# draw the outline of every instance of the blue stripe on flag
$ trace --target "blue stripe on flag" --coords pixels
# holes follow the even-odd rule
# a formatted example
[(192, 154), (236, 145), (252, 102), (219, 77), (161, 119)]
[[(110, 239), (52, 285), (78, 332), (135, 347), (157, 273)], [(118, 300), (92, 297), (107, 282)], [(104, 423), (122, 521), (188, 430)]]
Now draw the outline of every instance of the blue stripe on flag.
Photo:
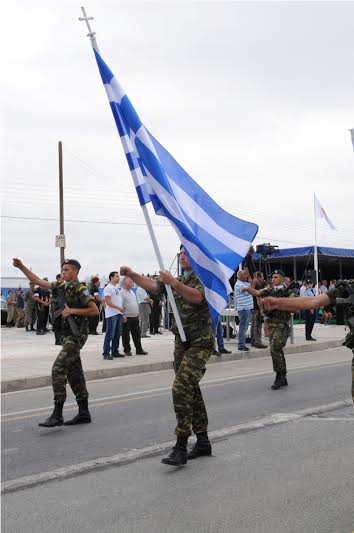
[(122, 99), (120, 103), (120, 109), (123, 115), (127, 118), (129, 117), (128, 124), (135, 134), (136, 133), (142, 125), (142, 124), (138, 115), (132, 105), (128, 97), (125, 95)]
[(109, 84), (114, 76), (113, 74), (96, 50), (94, 50), (94, 52), (98, 66), (101, 76), (104, 85), (105, 84)]
[(110, 103), (112, 111), (116, 124), (120, 137), (125, 136), (123, 135), (128, 135), (128, 130), (123, 121), (119, 106), (116, 102), (112, 102)]
[(132, 153), (128, 153), (127, 152), (126, 157), (130, 170), (133, 170), (139, 167), (136, 157), (135, 159)]

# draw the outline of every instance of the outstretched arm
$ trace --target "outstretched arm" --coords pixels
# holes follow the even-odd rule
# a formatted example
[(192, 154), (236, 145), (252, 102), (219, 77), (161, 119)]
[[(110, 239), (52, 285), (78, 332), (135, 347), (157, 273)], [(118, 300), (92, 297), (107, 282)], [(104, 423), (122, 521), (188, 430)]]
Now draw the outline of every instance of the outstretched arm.
[(310, 310), (329, 305), (330, 301), (329, 297), (325, 294), (323, 294), (313, 297), (304, 297), (282, 298), (267, 297), (262, 299), (262, 303), (264, 308), (269, 311), (278, 309), (284, 311), (293, 312), (303, 310)]
[(151, 291), (155, 293), (158, 291), (158, 287), (156, 281), (148, 277), (142, 276), (139, 274), (133, 271), (130, 267), (126, 266), (121, 266), (120, 270), (120, 274), (123, 276), (127, 276), (133, 280), (138, 285), (146, 290), (147, 290)]
[(251, 287), (242, 287), (240, 290), (243, 292), (247, 292), (249, 294), (253, 296), (260, 297), (262, 295), (262, 291)]
[(46, 289), (50, 289), (51, 288), (51, 284), (49, 281), (41, 279), (35, 274), (27, 267), (23, 264), (21, 260), (17, 258), (13, 258), (13, 266), (21, 270), (28, 279), (35, 284), (40, 286), (41, 287)]
[(202, 293), (198, 289), (191, 287), (185, 285), (171, 275), (170, 272), (160, 272), (160, 279), (163, 283), (168, 284), (178, 293), (189, 302), (193, 304), (200, 304), (204, 301), (204, 297)]

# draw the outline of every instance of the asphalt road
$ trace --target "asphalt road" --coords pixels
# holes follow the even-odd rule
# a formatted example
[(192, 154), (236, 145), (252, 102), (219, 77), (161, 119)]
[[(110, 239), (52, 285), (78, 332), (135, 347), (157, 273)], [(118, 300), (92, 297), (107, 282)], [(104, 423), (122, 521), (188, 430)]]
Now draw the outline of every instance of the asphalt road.
[[(171, 440), (175, 423), (170, 389), (174, 374), (170, 371), (127, 376), (89, 383), (93, 423), (88, 425), (47, 429), (37, 427), (38, 422), (47, 416), (52, 410), (52, 389), (40, 389), (2, 395), (2, 479), (7, 480), (53, 470), (57, 468), (101, 457), (112, 456), (121, 452)], [(211, 430), (221, 429), (279, 412), (285, 413), (342, 400), (349, 397), (350, 371), (350, 351), (342, 348), (309, 354), (293, 355), (288, 361), (289, 388), (279, 391), (271, 391), (269, 387), (274, 378), (269, 357), (246, 361), (236, 361), (210, 366), (202, 383), (202, 388), (208, 410)], [(65, 417), (70, 418), (77, 409), (71, 396), (65, 409)]]
[(79, 533), (340, 533), (349, 533), (354, 530), (353, 489), (354, 469), (353, 426), (353, 408), (351, 406), (320, 417), (316, 416), (231, 437), (215, 444), (213, 457), (190, 461), (185, 468), (176, 469), (162, 465), (157, 457), (52, 483), (11, 494), (5, 494), (2, 499), (2, 533), (20, 533), (31, 531), (38, 533), (56, 532)]

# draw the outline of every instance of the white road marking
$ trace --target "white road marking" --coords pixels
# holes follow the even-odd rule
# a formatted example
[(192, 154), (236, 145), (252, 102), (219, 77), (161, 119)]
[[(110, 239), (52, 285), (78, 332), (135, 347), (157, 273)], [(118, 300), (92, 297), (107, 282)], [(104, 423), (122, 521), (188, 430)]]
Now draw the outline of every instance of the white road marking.
[[(2, 493), (10, 493), (36, 486), (52, 481), (60, 480), (82, 474), (107, 468), (111, 466), (122, 466), (142, 459), (156, 456), (164, 452), (175, 444), (172, 442), (164, 442), (166, 443), (157, 444), (143, 448), (130, 450), (110, 457), (102, 457), (87, 461), (62, 467), (55, 470), (26, 476), (11, 480), (6, 481), (2, 483)], [(352, 405), (352, 400), (350, 399), (297, 411), (293, 413), (278, 413), (245, 423), (215, 431), (210, 433), (210, 438), (214, 441), (227, 438), (234, 435), (257, 430), (276, 425), (303, 420), (306, 417), (327, 412), (347, 406)]]
[(12, 453), (19, 450), (19, 448), (11, 448), (7, 449), (3, 449), (2, 451), (5, 455), (6, 454)]
[[(90, 401), (90, 405), (100, 404), (98, 403), (111, 400), (118, 400), (132, 398), (139, 396), (147, 395), (153, 393), (166, 392), (170, 393), (172, 386), (168, 386), (129, 393), (98, 398)], [(232, 381), (251, 381), (260, 377), (275, 373), (271, 370), (267, 371), (257, 372), (234, 376), (228, 376), (203, 381), (202, 383), (204, 388), (208, 388), (211, 384)], [(333, 362), (312, 363), (291, 367), (291, 373), (295, 374), (303, 372), (305, 370), (313, 370), (319, 367), (335, 366), (339, 366), (344, 363), (348, 363), (347, 359), (339, 361)], [(5, 421), (8, 417), (21, 415), (32, 414), (52, 409), (52, 405), (42, 407), (2, 414), (0, 419)], [(77, 406), (75, 402), (66, 403), (66, 407), (72, 407)]]

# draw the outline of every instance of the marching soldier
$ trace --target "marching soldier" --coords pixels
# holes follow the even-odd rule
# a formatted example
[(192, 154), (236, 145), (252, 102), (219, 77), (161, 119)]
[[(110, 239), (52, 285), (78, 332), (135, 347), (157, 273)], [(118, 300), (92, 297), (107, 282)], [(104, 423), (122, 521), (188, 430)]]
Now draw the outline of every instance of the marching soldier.
[[(188, 459), (194, 459), (200, 456), (211, 455), (212, 451), (207, 431), (208, 423), (208, 418), (199, 383), (205, 372), (207, 362), (210, 357), (214, 347), (214, 340), (209, 309), (205, 298), (204, 287), (193, 271), (188, 258), (183, 247), (181, 247), (180, 256), (180, 264), (184, 272), (181, 277), (175, 278), (168, 272), (160, 272), (159, 281), (144, 277), (134, 272), (128, 266), (121, 267), (120, 274), (128, 276), (140, 286), (149, 291), (162, 294), (166, 292), (164, 284), (169, 284), (173, 290), (177, 306), (187, 339), (186, 343), (182, 342), (175, 324), (171, 327), (175, 335), (174, 365), (175, 377), (172, 389), (173, 402), (177, 421), (175, 432), (177, 436), (177, 442), (169, 456), (162, 459), (163, 464), (178, 466), (185, 465)], [(197, 443), (187, 456), (187, 443), (192, 428), (197, 437)]]
[(7, 327), (12, 327), (15, 325), (16, 307), (16, 296), (11, 289), (8, 290), (7, 299)]
[[(52, 427), (64, 425), (71, 425), (92, 422), (88, 406), (88, 395), (80, 357), (80, 351), (86, 342), (88, 334), (87, 317), (98, 315), (98, 310), (87, 288), (78, 281), (78, 276), (81, 266), (77, 260), (71, 259), (65, 260), (62, 266), (62, 272), (63, 282), (50, 282), (40, 278), (25, 266), (19, 258), (13, 258), (13, 265), (21, 270), (30, 281), (46, 290), (51, 290), (54, 298), (60, 297), (63, 302), (62, 315), (62, 348), (52, 368), (52, 383), (54, 395), (54, 412), (43, 422), (38, 425), (42, 427)], [(67, 380), (72, 389), (79, 407), (79, 412), (73, 419), (64, 423), (62, 411), (66, 398), (66, 384)]]
[(33, 299), (34, 293), (34, 287), (35, 287), (34, 283), (30, 282), (29, 286), (29, 290), (25, 294), (25, 319), (24, 323), (26, 332), (31, 331), (35, 331), (34, 325), (36, 321), (37, 316), (36, 309), (36, 303)]
[[(274, 383), (271, 387), (272, 390), (277, 390), (288, 385), (286, 362), (284, 354), (284, 348), (288, 334), (289, 327), (290, 313), (286, 311), (274, 310), (276, 311), (266, 314), (266, 318), (268, 326), (270, 345), (270, 351), (273, 363), (273, 368), (276, 375)], [(257, 297), (273, 296), (275, 298), (287, 298), (293, 295), (292, 291), (284, 285), (284, 273), (280, 270), (275, 270), (272, 274), (272, 281), (273, 289), (266, 288), (259, 290), (252, 288), (243, 288), (242, 290), (251, 294)]]
[[(351, 349), (354, 355), (354, 280), (347, 282), (338, 282), (336, 286), (326, 292), (311, 298), (306, 297), (300, 297), (289, 299), (278, 299), (271, 297), (266, 298), (262, 301), (265, 308), (269, 311), (295, 312), (301, 310), (313, 310), (322, 307), (338, 305), (337, 298), (343, 298), (347, 300), (347, 322), (349, 327), (349, 331), (343, 343), (343, 345)], [(352, 397), (354, 403), (354, 356), (352, 359)]]

